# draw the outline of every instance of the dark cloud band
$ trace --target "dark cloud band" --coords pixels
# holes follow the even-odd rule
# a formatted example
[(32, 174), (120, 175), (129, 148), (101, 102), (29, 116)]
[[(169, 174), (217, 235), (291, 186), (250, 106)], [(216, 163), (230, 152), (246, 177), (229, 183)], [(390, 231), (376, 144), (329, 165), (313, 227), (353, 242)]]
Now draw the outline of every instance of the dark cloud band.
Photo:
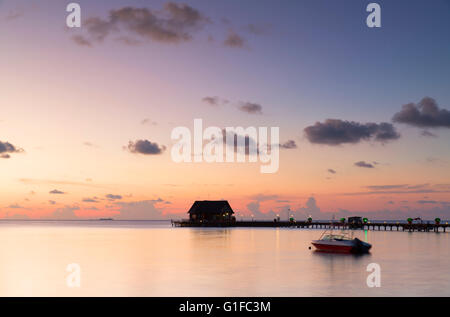
[(400, 138), (400, 135), (392, 124), (388, 123), (360, 123), (352, 121), (347, 121), (336, 119), (329, 119), (324, 122), (316, 122), (314, 125), (306, 127), (304, 130), (306, 137), (311, 143), (331, 145), (338, 145), (346, 143), (358, 143), (362, 141), (375, 141), (383, 143)]

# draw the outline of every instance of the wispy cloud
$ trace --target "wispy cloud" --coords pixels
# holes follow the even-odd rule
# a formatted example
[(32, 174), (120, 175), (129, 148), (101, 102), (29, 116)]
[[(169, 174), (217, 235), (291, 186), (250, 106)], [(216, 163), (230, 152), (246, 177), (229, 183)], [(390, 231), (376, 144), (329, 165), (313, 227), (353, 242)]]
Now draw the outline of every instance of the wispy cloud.
[(402, 184), (394, 184), (390, 185), (370, 185), (365, 187), (371, 190), (381, 190), (400, 189), (416, 189), (425, 188), (430, 184), (420, 184), (416, 185)]
[(146, 118), (142, 120), (141, 123), (143, 125), (153, 125), (153, 126), (157, 125), (157, 122), (156, 121), (152, 121), (150, 118)]
[(84, 46), (91, 47), (92, 45), (90, 41), (81, 35), (77, 34), (72, 36), (72, 40), (77, 44), (81, 46)]
[(123, 198), (122, 195), (108, 194), (104, 196), (106, 197), (106, 198), (111, 201), (117, 200), (121, 200)]
[(234, 31), (230, 29), (225, 40), (224, 41), (224, 45), (231, 48), (244, 48), (246, 43), (245, 39), (240, 35)]
[(249, 197), (251, 198), (249, 199), (255, 200), (259, 202), (274, 200), (278, 199), (279, 197), (279, 195), (271, 194), (257, 194)]
[(8, 206), (8, 208), (15, 209), (21, 209), (25, 208), (19, 205), (20, 204), (14, 203), (16, 204), (12, 204)]
[(215, 96), (209, 96), (202, 98), (202, 101), (207, 104), (211, 106), (217, 106), (229, 103), (229, 101), (225, 99)]
[(422, 130), (420, 134), (421, 136), (428, 137), (436, 138), (437, 136), (437, 135), (427, 130)]
[(270, 30), (272, 26), (268, 24), (262, 24), (250, 23), (243, 27), (243, 30), (255, 35), (266, 35)]
[(409, 184), (389, 184), (385, 185), (373, 185), (365, 186), (369, 191), (354, 192), (342, 193), (342, 195), (354, 196), (363, 195), (377, 195), (400, 194), (417, 194), (446, 193), (450, 193), (450, 188), (449, 184), (417, 184), (413, 185)]
[(418, 201), (417, 202), (417, 203), (422, 204), (437, 204), (438, 202), (434, 200), (420, 200)]
[(353, 164), (356, 165), (354, 166), (365, 168), (374, 168), (374, 165), (371, 164), (364, 161), (359, 161)]
[(88, 146), (86, 147), (99, 148), (99, 146), (91, 142), (87, 141), (82, 143), (84, 144), (82, 145)]
[(48, 193), (53, 194), (67, 194), (65, 192), (55, 189), (53, 190), (52, 190)]
[(22, 178), (18, 180), (20, 182), (27, 185), (49, 185), (80, 186), (98, 188), (104, 188), (108, 186), (94, 184), (90, 181), (86, 180), (86, 182), (72, 181), (61, 180), (43, 179)]

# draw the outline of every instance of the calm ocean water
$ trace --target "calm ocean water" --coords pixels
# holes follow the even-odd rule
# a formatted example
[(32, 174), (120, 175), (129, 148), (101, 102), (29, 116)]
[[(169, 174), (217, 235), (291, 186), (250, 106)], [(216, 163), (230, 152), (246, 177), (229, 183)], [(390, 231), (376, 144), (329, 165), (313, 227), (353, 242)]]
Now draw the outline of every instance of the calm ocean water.
[[(446, 233), (355, 231), (356, 236), (373, 244), (372, 254), (360, 256), (316, 253), (308, 249), (310, 241), (319, 237), (322, 230), (259, 228), (172, 228), (169, 222), (90, 221), (47, 222), (43, 221), (0, 221), (0, 296), (450, 296), (450, 234)], [(369, 273), (366, 269), (369, 263), (378, 263), (381, 268), (381, 288), (369, 288), (365, 282)], [(67, 286), (67, 264), (75, 263), (80, 266), (80, 287), (71, 288)]]

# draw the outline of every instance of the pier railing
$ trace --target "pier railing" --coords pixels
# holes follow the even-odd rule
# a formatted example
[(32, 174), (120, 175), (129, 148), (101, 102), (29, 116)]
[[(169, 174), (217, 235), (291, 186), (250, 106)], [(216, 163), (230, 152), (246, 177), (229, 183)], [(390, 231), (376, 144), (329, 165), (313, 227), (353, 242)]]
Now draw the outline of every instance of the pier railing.
[(318, 221), (314, 222), (306, 221), (278, 221), (244, 220), (229, 222), (200, 222), (198, 221), (194, 222), (187, 220), (181, 220), (179, 221), (173, 221), (171, 225), (179, 227), (257, 227), (292, 228), (319, 229), (337, 228), (335, 229), (357, 229), (383, 231), (403, 231), (412, 232), (416, 231), (423, 232), (445, 232), (450, 225), (447, 223), (437, 223), (425, 222), (421, 223), (377, 222), (359, 223), (355, 224), (343, 222)]

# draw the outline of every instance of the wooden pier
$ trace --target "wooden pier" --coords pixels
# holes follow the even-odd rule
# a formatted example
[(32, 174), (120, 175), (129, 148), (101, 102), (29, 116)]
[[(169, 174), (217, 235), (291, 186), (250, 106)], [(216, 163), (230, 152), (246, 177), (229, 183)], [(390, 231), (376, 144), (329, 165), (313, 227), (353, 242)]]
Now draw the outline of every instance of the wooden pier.
[(445, 232), (450, 225), (447, 223), (421, 222), (423, 223), (404, 223), (370, 222), (357, 225), (339, 222), (324, 222), (294, 221), (245, 221), (223, 222), (197, 222), (186, 220), (181, 220), (179, 221), (172, 221), (172, 226), (179, 227), (259, 227), (286, 228), (319, 229), (326, 229), (330, 228), (341, 229), (355, 229), (381, 231), (399, 231), (412, 232), (416, 231), (421, 232)]

